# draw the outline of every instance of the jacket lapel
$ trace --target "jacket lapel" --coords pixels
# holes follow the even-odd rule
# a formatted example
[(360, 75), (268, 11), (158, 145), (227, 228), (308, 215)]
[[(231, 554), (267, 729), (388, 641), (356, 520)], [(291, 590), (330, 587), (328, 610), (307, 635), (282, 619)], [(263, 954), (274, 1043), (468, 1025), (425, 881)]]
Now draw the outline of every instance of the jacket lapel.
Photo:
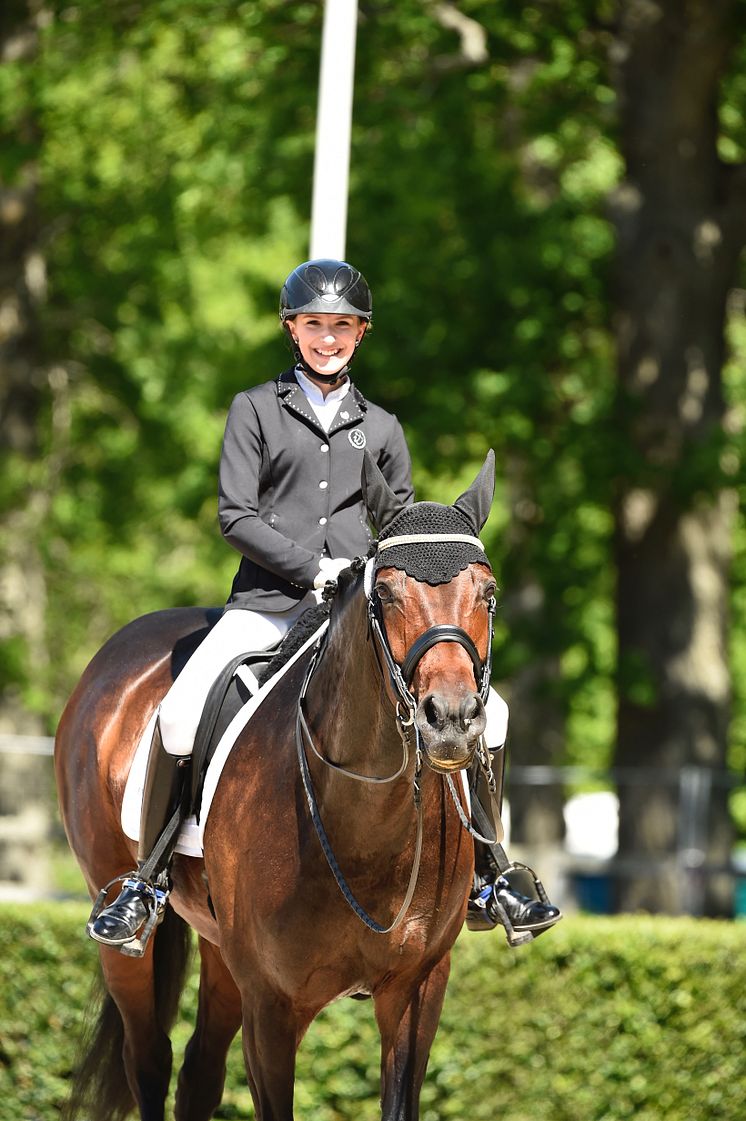
[(302, 389), (295, 378), (293, 371), (289, 370), (284, 372), (278, 379), (278, 395), (283, 406), (304, 420), (316, 430), (325, 435), (324, 430)]
[(330, 436), (339, 429), (352, 426), (363, 420), (368, 404), (361, 392), (351, 383), (349, 392), (341, 402), (328, 433), (325, 432), (307, 398), (296, 380), (293, 369), (282, 372), (277, 383), (277, 392), (283, 406), (302, 418), (325, 436)]
[(352, 384), (349, 391), (342, 401), (329, 430), (329, 435), (342, 428), (352, 426), (363, 420), (367, 404), (363, 396)]

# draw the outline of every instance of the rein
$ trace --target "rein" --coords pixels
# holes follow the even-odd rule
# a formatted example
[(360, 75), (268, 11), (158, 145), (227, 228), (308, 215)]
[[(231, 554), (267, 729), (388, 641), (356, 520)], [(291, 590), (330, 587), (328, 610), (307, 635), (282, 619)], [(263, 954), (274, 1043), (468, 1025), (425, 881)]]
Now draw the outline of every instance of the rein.
[[(381, 653), (394, 691), (397, 695), (396, 720), (403, 747), (402, 762), (395, 774), (380, 777), (364, 775), (327, 759), (316, 747), (304, 711), (304, 703), (310, 681), (320, 661), (328, 631), (319, 638), (309, 662), (299, 695), (296, 715), (295, 738), (301, 776), (311, 818), (325, 857), (342, 895), (353, 911), (369, 929), (378, 934), (389, 934), (401, 924), (409, 908), (416, 888), (421, 860), (423, 832), (423, 813), (420, 782), (423, 764), (423, 755), (419, 730), (416, 725), (417, 702), (409, 687), (419, 662), (428, 650), (442, 642), (456, 642), (466, 650), (472, 662), (481, 700), (485, 703), (489, 692), (491, 667), (491, 642), (483, 662), (473, 641), (466, 631), (454, 624), (439, 624), (430, 628), (415, 640), (400, 666), (393, 657), (380, 615), (380, 603), (368, 583), (371, 560), (365, 570), (368, 623), (379, 665), (382, 671)], [(385, 784), (400, 778), (408, 768), (410, 755), (410, 728), (415, 732), (415, 766), (413, 778), (413, 801), (417, 818), (417, 829), (413, 862), (406, 894), (398, 913), (386, 928), (371, 917), (354, 896), (338, 864), (321, 819), (304, 745), (304, 740), (319, 760), (331, 769), (357, 781), (372, 784)], [(463, 827), (477, 840), (493, 845), (499, 839), (485, 837), (475, 830), (465, 813), (450, 774), (445, 776), (448, 789)], [(481, 738), (476, 755), (491, 792), (496, 789), (487, 748)], [(461, 535), (408, 535), (406, 543), (463, 540)], [(489, 602), (489, 634), (492, 635), (496, 601), (494, 595)], [(352, 562), (353, 571), (365, 563), (360, 557)], [(378, 545), (399, 543), (402, 538)], [(468, 541), (481, 545), (477, 538)]]
[[(385, 927), (372, 918), (354, 896), (339, 866), (328, 838), (319, 812), (307, 759), (303, 747), (303, 735), (304, 731), (316, 755), (329, 766), (361, 781), (376, 782), (387, 782), (398, 776), (382, 779), (370, 778), (347, 771), (325, 759), (315, 749), (305, 719), (301, 719), (301, 709), (299, 704), (296, 725), (296, 743), (302, 780), (311, 818), (325, 857), (336, 882), (345, 900), (354, 912), (369, 929), (378, 934), (388, 934), (400, 925), (409, 909), (416, 888), (421, 860), (423, 832), (423, 814), (420, 783), (422, 763), (419, 757), (416, 765), (413, 786), (413, 798), (417, 816), (417, 828), (413, 863), (406, 894), (398, 913), (389, 925)], [(402, 773), (409, 758), (408, 746), (404, 737), (404, 761), (398, 773)]]
[(319, 638), (309, 662), (299, 696), (296, 714), (296, 742), (300, 771), (310, 815), (325, 857), (343, 898), (366, 927), (378, 934), (388, 934), (400, 925), (409, 909), (416, 888), (421, 860), (423, 833), (423, 814), (420, 781), (422, 769), (422, 755), (418, 738), (413, 783), (413, 798), (417, 819), (417, 826), (414, 858), (406, 894), (398, 913), (388, 926), (381, 925), (359, 903), (352, 892), (338, 864), (321, 818), (304, 747), (304, 739), (310, 746), (315, 756), (329, 768), (357, 781), (372, 784), (385, 784), (399, 778), (408, 767), (410, 754), (408, 728), (412, 722), (405, 724), (400, 720), (397, 706), (397, 726), (402, 740), (403, 750), (402, 764), (393, 775), (380, 777), (364, 775), (335, 763), (321, 754), (316, 747), (304, 711), (303, 704), (309, 683), (318, 663), (328, 631)]

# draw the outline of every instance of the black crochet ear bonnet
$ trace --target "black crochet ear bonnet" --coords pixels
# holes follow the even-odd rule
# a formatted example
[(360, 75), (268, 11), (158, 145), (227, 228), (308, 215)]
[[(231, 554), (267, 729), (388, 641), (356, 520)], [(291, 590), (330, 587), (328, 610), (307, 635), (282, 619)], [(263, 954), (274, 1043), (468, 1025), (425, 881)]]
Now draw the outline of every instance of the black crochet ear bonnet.
[(486, 553), (474, 543), (463, 541), (443, 541), (404, 543), (381, 548), (386, 541), (399, 536), (437, 534), (466, 536), (475, 539), (479, 536), (469, 518), (457, 508), (433, 502), (417, 502), (400, 511), (380, 534), (375, 561), (375, 571), (385, 567), (391, 567), (405, 571), (413, 579), (434, 586), (447, 582), (474, 562), (490, 567)]

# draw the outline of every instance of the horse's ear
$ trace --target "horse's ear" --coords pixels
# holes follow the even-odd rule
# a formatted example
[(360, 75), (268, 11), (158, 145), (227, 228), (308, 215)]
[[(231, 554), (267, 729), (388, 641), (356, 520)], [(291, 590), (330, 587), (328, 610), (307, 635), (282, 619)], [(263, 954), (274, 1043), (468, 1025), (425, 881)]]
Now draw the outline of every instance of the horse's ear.
[(461, 495), (452, 505), (468, 517), (477, 532), (483, 527), (488, 518), (494, 497), (495, 485), (495, 455), (491, 448), (477, 477), (468, 490)]
[(376, 530), (380, 534), (396, 515), (406, 506), (390, 488), (370, 453), (365, 449), (363, 457), (361, 484), (364, 503)]

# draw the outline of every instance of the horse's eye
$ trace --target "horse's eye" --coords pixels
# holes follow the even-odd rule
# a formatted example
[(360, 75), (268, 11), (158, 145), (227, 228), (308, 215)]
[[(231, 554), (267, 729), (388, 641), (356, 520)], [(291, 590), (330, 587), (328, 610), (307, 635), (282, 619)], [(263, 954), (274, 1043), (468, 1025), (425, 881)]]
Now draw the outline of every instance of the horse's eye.
[(382, 603), (389, 603), (393, 601), (393, 594), (390, 588), (386, 583), (378, 582), (375, 586), (375, 592), (377, 596)]
[(495, 596), (497, 591), (497, 587), (496, 582), (491, 581), (483, 588), (483, 595), (485, 600), (488, 601)]

